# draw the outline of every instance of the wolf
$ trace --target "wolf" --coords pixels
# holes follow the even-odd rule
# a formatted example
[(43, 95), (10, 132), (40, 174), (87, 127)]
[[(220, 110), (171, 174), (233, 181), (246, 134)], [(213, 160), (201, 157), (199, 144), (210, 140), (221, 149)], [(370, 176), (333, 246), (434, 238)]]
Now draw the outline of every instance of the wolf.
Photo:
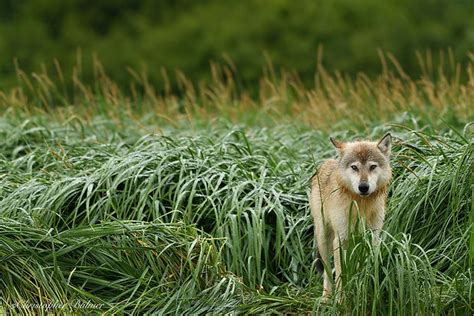
[(379, 142), (367, 141), (341, 142), (331, 137), (330, 141), (338, 152), (338, 159), (330, 159), (323, 162), (311, 179), (310, 208), (314, 223), (314, 235), (317, 243), (316, 256), (316, 269), (323, 274), (323, 301), (327, 299), (332, 293), (333, 281), (329, 261), (332, 253), (334, 257), (335, 275), (337, 292), (341, 291), (340, 277), (341, 273), (341, 248), (348, 237), (348, 233), (355, 224), (358, 214), (365, 224), (373, 233), (375, 243), (379, 243), (379, 235), (384, 222), (387, 191), (392, 175), (390, 160), (392, 138), (389, 132)]

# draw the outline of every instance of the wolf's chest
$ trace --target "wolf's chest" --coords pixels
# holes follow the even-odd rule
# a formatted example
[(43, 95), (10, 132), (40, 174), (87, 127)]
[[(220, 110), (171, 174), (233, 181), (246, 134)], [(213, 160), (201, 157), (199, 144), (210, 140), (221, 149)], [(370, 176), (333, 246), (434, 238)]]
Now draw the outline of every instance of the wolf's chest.
[(366, 201), (362, 200), (356, 201), (353, 200), (348, 203), (345, 214), (347, 222), (351, 223), (352, 225), (357, 226), (366, 227), (364, 226), (372, 227), (384, 217), (383, 213), (384, 213), (383, 201), (374, 200), (370, 201)]

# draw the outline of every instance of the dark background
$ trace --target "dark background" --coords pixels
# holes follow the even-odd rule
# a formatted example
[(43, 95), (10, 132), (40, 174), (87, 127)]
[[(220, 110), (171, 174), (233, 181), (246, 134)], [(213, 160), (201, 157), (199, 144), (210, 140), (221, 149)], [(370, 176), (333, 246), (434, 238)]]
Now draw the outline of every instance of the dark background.
[(474, 48), (474, 5), (472, 1), (400, 0), (344, 0), (326, 1), (304, 0), (245, 0), (241, 1), (195, 0), (100, 0), (1, 0), (0, 8), (0, 88), (12, 87), (16, 81), (14, 58), (27, 73), (40, 70), (43, 63), (47, 69), (54, 69), (53, 59), (57, 59), (68, 77), (77, 61), (78, 47), (81, 52), (83, 67), (81, 79), (87, 82), (93, 78), (93, 70), (90, 66), (92, 53), (96, 53), (110, 77), (124, 87), (131, 79), (126, 67), (147, 71), (152, 82), (160, 88), (162, 80), (159, 70), (163, 67), (168, 70), (180, 69), (193, 81), (210, 80), (209, 61), (228, 63), (227, 58), (235, 64), (238, 76), (246, 87), (257, 83), (269, 56), (275, 67), (295, 70), (306, 84), (311, 84), (315, 73), (318, 46), (323, 45), (323, 65), (330, 70), (340, 70), (354, 76), (359, 70), (371, 75), (382, 71), (377, 49), (393, 53), (408, 74), (417, 75), (420, 69), (415, 52), (431, 51), (436, 58), (438, 51), (451, 48), (457, 61), (467, 61), (466, 53)]

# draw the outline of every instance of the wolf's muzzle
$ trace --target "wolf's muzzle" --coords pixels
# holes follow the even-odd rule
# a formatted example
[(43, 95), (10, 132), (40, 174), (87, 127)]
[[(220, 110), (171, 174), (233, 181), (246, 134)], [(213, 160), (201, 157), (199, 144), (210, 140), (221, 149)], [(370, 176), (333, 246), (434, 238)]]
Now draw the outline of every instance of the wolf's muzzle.
[(367, 195), (369, 191), (369, 184), (364, 182), (363, 182), (359, 184), (358, 188), (361, 195)]

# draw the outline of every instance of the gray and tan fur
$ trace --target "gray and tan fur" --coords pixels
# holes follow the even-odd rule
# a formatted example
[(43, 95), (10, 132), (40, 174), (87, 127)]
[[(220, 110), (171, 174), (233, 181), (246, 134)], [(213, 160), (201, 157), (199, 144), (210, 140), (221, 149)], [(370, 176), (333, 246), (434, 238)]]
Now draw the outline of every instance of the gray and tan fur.
[[(341, 272), (340, 247), (348, 237), (349, 225), (354, 225), (359, 213), (366, 226), (374, 232), (374, 240), (378, 241), (380, 231), (383, 225), (385, 213), (385, 206), (388, 185), (391, 179), (391, 170), (389, 159), (391, 148), (391, 134), (386, 134), (379, 142), (361, 141), (343, 143), (330, 138), (338, 153), (338, 160), (330, 159), (323, 162), (311, 180), (310, 206), (315, 228), (315, 236), (317, 243), (317, 269), (324, 274), (323, 297), (326, 298), (331, 295), (333, 282), (331, 269), (324, 269), (323, 267), (330, 267), (329, 262), (331, 254), (334, 254), (334, 259), (336, 282), (336, 287), (340, 292), (340, 276)], [(351, 207), (352, 203), (357, 203), (357, 207)]]

